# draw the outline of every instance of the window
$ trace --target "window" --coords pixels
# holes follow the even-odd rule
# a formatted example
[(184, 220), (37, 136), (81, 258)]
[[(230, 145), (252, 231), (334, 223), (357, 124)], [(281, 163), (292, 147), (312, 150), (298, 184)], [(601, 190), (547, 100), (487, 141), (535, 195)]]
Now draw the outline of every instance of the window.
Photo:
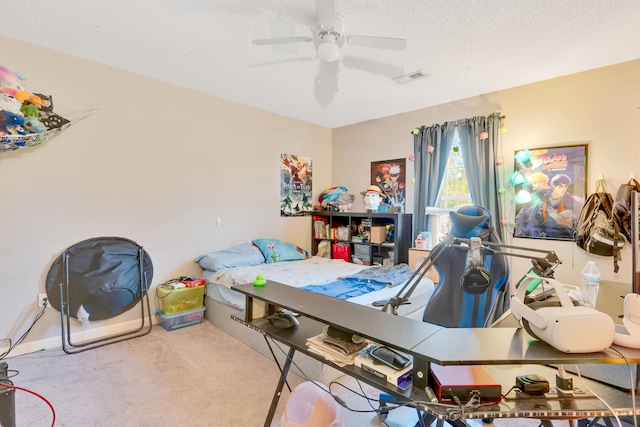
[(450, 231), (449, 212), (464, 206), (473, 204), (469, 190), (469, 186), (463, 160), (461, 153), (457, 148), (459, 143), (457, 128), (454, 135), (454, 149), (450, 152), (445, 173), (435, 206), (433, 208), (427, 207), (424, 212), (429, 216), (431, 234), (436, 238), (432, 240), (432, 244), (439, 242)]

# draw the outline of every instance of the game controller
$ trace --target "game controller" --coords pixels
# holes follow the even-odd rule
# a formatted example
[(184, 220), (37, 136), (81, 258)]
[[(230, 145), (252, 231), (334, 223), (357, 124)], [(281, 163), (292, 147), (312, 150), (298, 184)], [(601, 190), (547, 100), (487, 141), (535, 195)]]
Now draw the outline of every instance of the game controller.
[(623, 325), (616, 325), (615, 333), (613, 343), (628, 348), (640, 349), (640, 295), (633, 293), (628, 293), (624, 299), (624, 310)]

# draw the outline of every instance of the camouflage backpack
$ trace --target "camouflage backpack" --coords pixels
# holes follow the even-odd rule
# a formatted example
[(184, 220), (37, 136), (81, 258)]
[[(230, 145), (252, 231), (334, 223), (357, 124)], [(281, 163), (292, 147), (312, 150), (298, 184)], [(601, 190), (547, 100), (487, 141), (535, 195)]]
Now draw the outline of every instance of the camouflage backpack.
[(590, 253), (605, 256), (612, 256), (614, 263), (614, 272), (619, 272), (618, 260), (620, 260), (620, 251), (624, 245), (625, 241), (624, 235), (621, 233), (617, 223), (613, 215), (613, 197), (607, 191), (606, 184), (603, 179), (599, 179), (596, 183), (596, 191), (587, 197), (579, 216), (575, 232), (577, 246)]

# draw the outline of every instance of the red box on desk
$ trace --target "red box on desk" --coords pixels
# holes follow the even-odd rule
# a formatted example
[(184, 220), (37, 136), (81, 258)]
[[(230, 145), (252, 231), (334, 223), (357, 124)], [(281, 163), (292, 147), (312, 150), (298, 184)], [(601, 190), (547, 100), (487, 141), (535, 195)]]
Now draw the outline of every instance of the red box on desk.
[(350, 245), (347, 243), (333, 243), (332, 246), (332, 259), (342, 259), (347, 262), (351, 262), (351, 254)]

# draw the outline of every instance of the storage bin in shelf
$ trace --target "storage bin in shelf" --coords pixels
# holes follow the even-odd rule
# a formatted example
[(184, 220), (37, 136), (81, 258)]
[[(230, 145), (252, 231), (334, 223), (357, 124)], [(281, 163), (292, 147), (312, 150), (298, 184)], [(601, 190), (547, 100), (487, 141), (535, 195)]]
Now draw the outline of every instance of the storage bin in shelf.
[(201, 308), (175, 314), (171, 315), (166, 315), (159, 311), (157, 312), (158, 322), (165, 330), (170, 331), (202, 323), (204, 318), (205, 307), (201, 307)]
[(49, 130), (42, 133), (37, 133), (22, 135), (0, 135), (0, 153), (17, 150), (29, 147), (37, 146), (61, 133), (73, 124), (91, 115), (97, 111), (97, 109), (78, 114), (76, 117), (72, 117), (69, 122), (59, 128)]

